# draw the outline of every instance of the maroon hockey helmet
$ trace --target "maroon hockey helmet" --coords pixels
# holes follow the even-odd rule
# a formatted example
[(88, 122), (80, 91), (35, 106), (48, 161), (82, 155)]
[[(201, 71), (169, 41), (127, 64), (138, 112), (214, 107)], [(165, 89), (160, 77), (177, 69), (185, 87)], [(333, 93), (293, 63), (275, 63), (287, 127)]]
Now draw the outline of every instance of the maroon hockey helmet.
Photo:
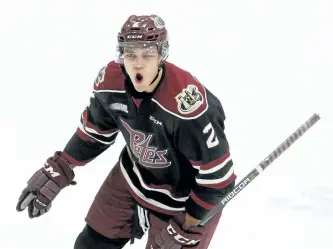
[(163, 62), (168, 57), (169, 47), (168, 36), (168, 32), (165, 27), (165, 23), (159, 16), (155, 15), (140, 15), (142, 16), (131, 15), (122, 26), (121, 30), (118, 34), (117, 56), (116, 61), (119, 63), (123, 63), (123, 52), (125, 47), (132, 47), (149, 48), (153, 46), (156, 46), (161, 57)]

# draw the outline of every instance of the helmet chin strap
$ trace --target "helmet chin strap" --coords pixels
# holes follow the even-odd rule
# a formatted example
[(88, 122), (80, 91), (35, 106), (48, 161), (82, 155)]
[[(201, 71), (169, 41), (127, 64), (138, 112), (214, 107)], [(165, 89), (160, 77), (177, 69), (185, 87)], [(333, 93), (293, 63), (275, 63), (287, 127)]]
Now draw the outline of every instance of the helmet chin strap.
[(158, 71), (155, 77), (149, 85), (152, 85), (157, 78), (158, 78), (160, 70), (161, 70), (161, 66), (159, 66)]

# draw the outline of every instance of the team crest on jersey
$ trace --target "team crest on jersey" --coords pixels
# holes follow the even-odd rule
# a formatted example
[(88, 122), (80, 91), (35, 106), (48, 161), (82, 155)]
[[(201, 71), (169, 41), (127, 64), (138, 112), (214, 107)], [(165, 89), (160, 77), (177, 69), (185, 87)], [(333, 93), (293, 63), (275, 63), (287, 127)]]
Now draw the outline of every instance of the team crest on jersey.
[(175, 97), (177, 102), (178, 102), (178, 109), (180, 113), (184, 114), (188, 114), (196, 110), (203, 102), (203, 97), (202, 95), (196, 86), (192, 85), (188, 85), (186, 89), (183, 89), (181, 93), (180, 93)]
[(94, 83), (97, 87), (104, 81), (105, 75), (106, 66), (102, 68), (99, 72), (96, 78)]

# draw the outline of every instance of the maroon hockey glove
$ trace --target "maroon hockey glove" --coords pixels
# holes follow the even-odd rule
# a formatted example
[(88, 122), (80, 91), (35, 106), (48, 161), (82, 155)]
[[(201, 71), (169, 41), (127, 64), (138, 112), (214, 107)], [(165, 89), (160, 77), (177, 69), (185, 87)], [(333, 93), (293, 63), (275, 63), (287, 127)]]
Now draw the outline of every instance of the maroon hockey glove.
[(166, 228), (162, 229), (160, 233), (156, 235), (155, 240), (156, 245), (151, 248), (158, 249), (158, 248), (165, 249), (175, 249), (188, 248), (197, 246), (203, 236), (204, 232), (204, 227), (192, 227), (186, 230), (181, 229), (185, 221), (185, 217), (183, 213), (182, 215), (178, 215), (173, 218), (169, 220), (169, 224)]
[(28, 207), (28, 213), (30, 218), (38, 217), (49, 211), (50, 208), (54, 199), (62, 189), (71, 184), (76, 184), (72, 181), (75, 176), (70, 163), (64, 158), (60, 154), (60, 152), (56, 152), (52, 157), (48, 158), (45, 164), (42, 168), (35, 172), (33, 176), (29, 180), (26, 188), (23, 190), (16, 207), (16, 210), (20, 212)]

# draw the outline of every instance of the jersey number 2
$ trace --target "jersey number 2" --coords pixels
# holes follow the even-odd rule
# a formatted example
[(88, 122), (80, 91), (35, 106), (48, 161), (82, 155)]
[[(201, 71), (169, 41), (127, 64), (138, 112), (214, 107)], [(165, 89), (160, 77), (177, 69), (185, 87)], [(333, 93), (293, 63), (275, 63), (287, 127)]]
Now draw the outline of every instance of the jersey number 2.
[(206, 143), (209, 149), (210, 148), (211, 148), (219, 144), (219, 141), (215, 134), (215, 131), (211, 123), (210, 123), (204, 128), (203, 133), (205, 134), (209, 133), (209, 136), (206, 142)]

